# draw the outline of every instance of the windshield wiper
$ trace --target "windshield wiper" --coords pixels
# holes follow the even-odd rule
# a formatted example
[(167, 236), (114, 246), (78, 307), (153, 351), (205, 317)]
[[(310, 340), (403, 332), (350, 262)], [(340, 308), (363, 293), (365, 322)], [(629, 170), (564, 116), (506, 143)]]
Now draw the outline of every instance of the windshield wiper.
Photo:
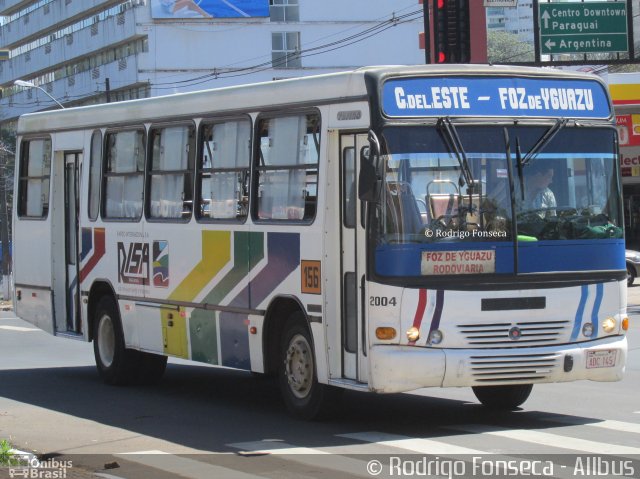
[[(511, 154), (511, 148), (508, 130), (505, 126), (503, 130), (504, 134), (508, 176), (509, 176), (509, 187), (512, 219), (511, 224), (511, 232), (514, 243), (514, 271), (517, 275), (519, 270), (518, 251), (518, 234), (516, 214), (516, 206), (515, 191), (513, 177), (513, 168)], [(521, 156), (518, 137), (516, 137), (516, 153), (518, 169), (522, 184), (522, 176), (521, 172), (522, 168)]]
[[(518, 173), (519, 181), (520, 185), (521, 199), (524, 203), (525, 197), (525, 190), (524, 192), (525, 187), (524, 182), (523, 167), (524, 165), (520, 145), (519, 138), (517, 135), (516, 140), (516, 157)], [(508, 134), (505, 128), (505, 135), (509, 135)], [(510, 150), (509, 153), (509, 162), (510, 160)]]
[(456, 129), (449, 117), (443, 117), (438, 120), (438, 127), (442, 133), (449, 149), (456, 157), (459, 163), (464, 181), (468, 185), (467, 194), (473, 194), (475, 189), (475, 182), (469, 166), (466, 153)]
[(525, 156), (522, 160), (522, 165), (525, 166), (539, 153), (544, 146), (549, 143), (562, 128), (567, 124), (568, 120), (564, 118), (558, 118), (553, 126), (552, 126), (542, 135), (538, 141), (533, 147)]

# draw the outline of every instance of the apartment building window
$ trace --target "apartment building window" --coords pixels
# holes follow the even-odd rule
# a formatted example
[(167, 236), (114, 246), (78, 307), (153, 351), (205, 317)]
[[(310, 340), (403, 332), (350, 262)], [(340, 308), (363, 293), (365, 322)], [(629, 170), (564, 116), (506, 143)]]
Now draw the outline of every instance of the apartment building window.
[(294, 22), (299, 21), (299, 0), (270, 0), (270, 19), (274, 22)]
[(272, 35), (272, 64), (273, 68), (301, 68), (300, 47), (300, 32), (274, 32)]

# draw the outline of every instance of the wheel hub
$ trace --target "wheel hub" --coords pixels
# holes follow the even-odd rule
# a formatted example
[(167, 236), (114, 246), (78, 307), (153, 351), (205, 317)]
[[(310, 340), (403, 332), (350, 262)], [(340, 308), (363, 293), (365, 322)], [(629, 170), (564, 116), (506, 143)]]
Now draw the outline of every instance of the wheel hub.
[(112, 320), (108, 315), (104, 315), (99, 321), (98, 330), (98, 350), (101, 362), (106, 367), (110, 367), (113, 362), (115, 354), (115, 333)]
[(285, 372), (291, 392), (298, 398), (304, 398), (309, 394), (313, 381), (313, 358), (310, 346), (305, 337), (299, 334), (293, 337), (290, 342), (286, 353), (285, 364)]

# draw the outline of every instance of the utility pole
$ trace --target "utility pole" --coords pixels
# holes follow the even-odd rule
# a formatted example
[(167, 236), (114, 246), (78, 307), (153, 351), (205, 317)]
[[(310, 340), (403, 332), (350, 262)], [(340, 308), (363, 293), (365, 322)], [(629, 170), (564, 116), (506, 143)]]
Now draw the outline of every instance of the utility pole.
[(425, 64), (431, 64), (431, 49), (430, 30), (429, 7), (429, 0), (422, 0), (423, 8), (424, 47), (425, 49)]

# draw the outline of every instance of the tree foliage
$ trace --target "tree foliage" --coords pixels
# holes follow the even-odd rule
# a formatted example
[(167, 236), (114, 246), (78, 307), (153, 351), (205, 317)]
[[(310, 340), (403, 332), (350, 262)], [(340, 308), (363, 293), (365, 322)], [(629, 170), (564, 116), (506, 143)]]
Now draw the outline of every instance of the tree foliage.
[(488, 61), (491, 63), (509, 63), (534, 61), (534, 46), (530, 43), (524, 42), (515, 34), (504, 31), (490, 31), (488, 33)]

